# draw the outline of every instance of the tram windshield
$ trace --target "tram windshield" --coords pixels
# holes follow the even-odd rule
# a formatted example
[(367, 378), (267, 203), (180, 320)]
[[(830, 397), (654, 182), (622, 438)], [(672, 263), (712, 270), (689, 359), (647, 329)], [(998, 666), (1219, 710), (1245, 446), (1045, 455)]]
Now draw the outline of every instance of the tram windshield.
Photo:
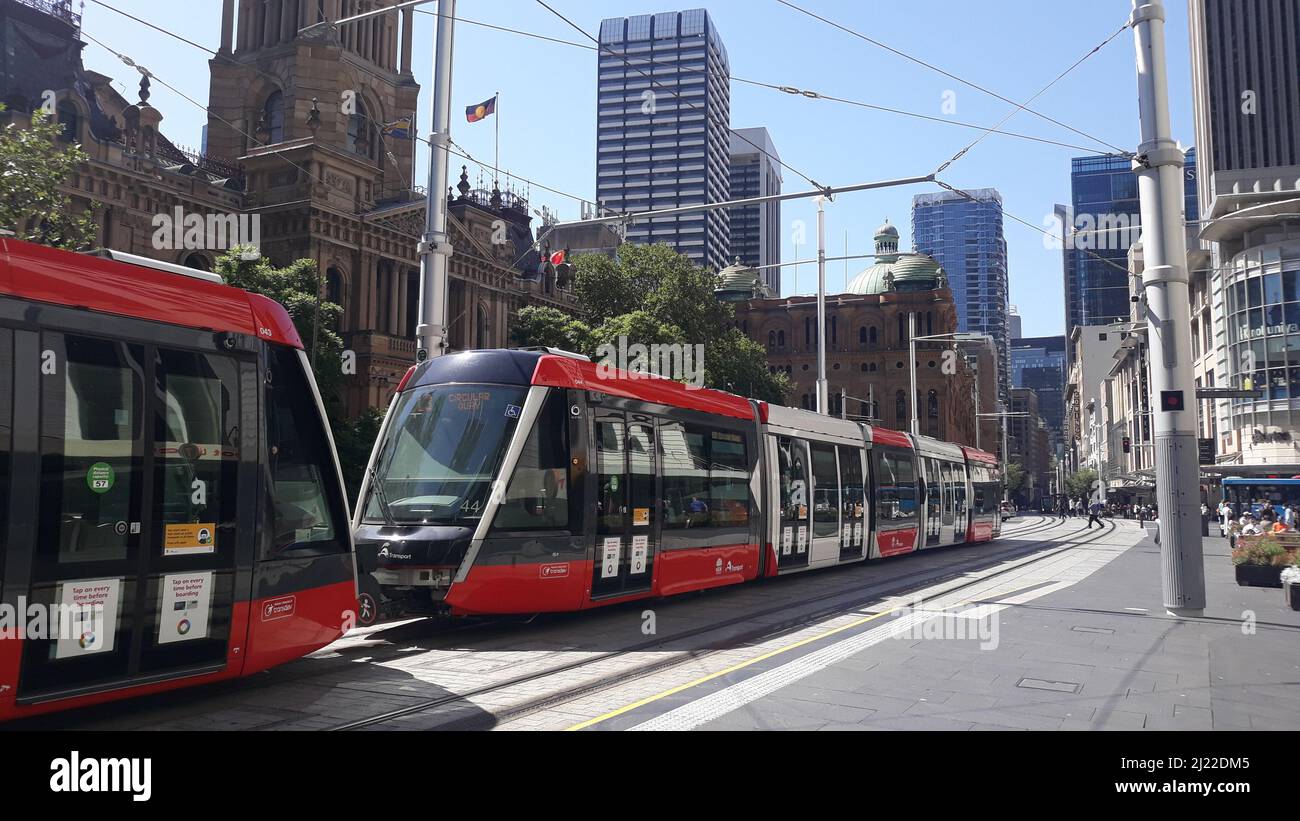
[(386, 437), (373, 467), (364, 517), (367, 522), (382, 524), (442, 524), (473, 525), (482, 517), (495, 475), (520, 418), (527, 388), (490, 385), (440, 385), (406, 391), (399, 399)]

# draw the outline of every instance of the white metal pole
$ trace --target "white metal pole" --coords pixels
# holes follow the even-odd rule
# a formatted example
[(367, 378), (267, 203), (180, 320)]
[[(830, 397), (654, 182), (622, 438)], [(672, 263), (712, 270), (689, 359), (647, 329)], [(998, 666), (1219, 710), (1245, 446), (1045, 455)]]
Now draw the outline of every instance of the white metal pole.
[(825, 269), (826, 262), (824, 196), (817, 196), (818, 266), (817, 318), (817, 362), (818, 372), (816, 388), (818, 412), (824, 415), (829, 414), (829, 400), (826, 367), (826, 314)]
[(917, 378), (916, 373), (917, 369), (916, 352), (916, 312), (909, 312), (908, 316), (909, 340), (909, 375), (911, 419), (910, 430), (913, 435), (919, 435), (917, 392)]
[[(1199, 462), (1196, 435), (1196, 402), (1191, 360), (1189, 278), (1186, 262), (1186, 243), (1182, 218), (1184, 155), (1171, 136), (1164, 26), (1165, 12), (1161, 0), (1135, 1), (1131, 21), (1135, 36), (1141, 139), (1135, 164), (1140, 198), (1143, 254), (1146, 265), (1142, 274), (1147, 306), (1149, 364), (1156, 484), (1160, 525), (1163, 603), (1170, 615), (1201, 616), (1206, 602), (1199, 510)], [(1181, 393), (1185, 410), (1169, 410), (1164, 398)]]
[(417, 331), (417, 361), (442, 355), (447, 347), (448, 279), (448, 264), (452, 251), (447, 232), (446, 193), (448, 177), (455, 11), (455, 0), (439, 0), (436, 36), (433, 109), (433, 122), (430, 137), (430, 164), (427, 191), (426, 224), (419, 250), (421, 257), (421, 274), (419, 316)]

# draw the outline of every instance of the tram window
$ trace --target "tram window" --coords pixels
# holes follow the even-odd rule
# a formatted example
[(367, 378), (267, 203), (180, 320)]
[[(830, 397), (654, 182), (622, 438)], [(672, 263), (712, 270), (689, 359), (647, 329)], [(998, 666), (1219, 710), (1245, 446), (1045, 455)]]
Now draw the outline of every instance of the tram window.
[(834, 446), (817, 443), (811, 443), (811, 450), (814, 479), (813, 536), (825, 537), (838, 535), (839, 526), (839, 501), (838, 472)]
[(557, 529), (568, 528), (570, 519), (568, 488), (568, 462), (569, 458), (567, 404), (563, 391), (553, 391), (542, 408), (526, 441), (503, 500), (498, 508), (493, 525), (494, 530), (515, 531)]
[(778, 441), (778, 458), (780, 475), (781, 513), (781, 520), (795, 520), (806, 519), (808, 515), (808, 474), (806, 460), (806, 445), (803, 441), (782, 437)]
[[(62, 337), (62, 381), (45, 381), (41, 425), (42, 485), (42, 533), (58, 533), (57, 558), (58, 563), (119, 560), (128, 558), (130, 534), (115, 523), (134, 521), (132, 500), (139, 493), (138, 480), (142, 466), (143, 346), (69, 335)], [(59, 353), (57, 334), (46, 337), (45, 347)]]
[(916, 499), (916, 477), (911, 455), (903, 452), (895, 452), (886, 448), (873, 449), (876, 473), (877, 517), (881, 523), (914, 518), (917, 514)]
[(269, 345), (268, 365), (273, 382), (267, 389), (267, 441), (271, 464), (270, 505), (273, 518), (272, 547), (274, 552), (302, 549), (344, 553), (349, 545), (340, 528), (347, 526), (339, 501), (342, 496), (334, 460), (315, 399), (305, 371), (307, 366), (297, 350)]
[(840, 473), (841, 503), (845, 521), (862, 519), (864, 515), (863, 494), (864, 492), (860, 449), (841, 446), (838, 448)]
[(713, 525), (721, 527), (738, 527), (747, 526), (750, 514), (749, 497), (749, 476), (746, 449), (743, 434), (713, 430), (710, 436), (710, 483)]
[(234, 360), (197, 353), (161, 349), (157, 352), (155, 372), (159, 405), (155, 423), (155, 470), (154, 521), (163, 525), (155, 531), (159, 543), (167, 544), (170, 525), (193, 524), (216, 526), (209, 544), (217, 552), (233, 546), (237, 501), (236, 484), (241, 443), (238, 398), (238, 369)]
[(677, 422), (667, 422), (660, 425), (660, 457), (663, 480), (663, 497), (661, 501), (664, 528), (684, 528), (709, 526), (711, 513), (709, 481), (708, 432)]
[(626, 429), (621, 414), (615, 417), (598, 418), (595, 423), (595, 436), (597, 448), (598, 481), (597, 490), (597, 532), (602, 534), (611, 533), (621, 533), (623, 529), (623, 518), (626, 511), (628, 490), (624, 456)]

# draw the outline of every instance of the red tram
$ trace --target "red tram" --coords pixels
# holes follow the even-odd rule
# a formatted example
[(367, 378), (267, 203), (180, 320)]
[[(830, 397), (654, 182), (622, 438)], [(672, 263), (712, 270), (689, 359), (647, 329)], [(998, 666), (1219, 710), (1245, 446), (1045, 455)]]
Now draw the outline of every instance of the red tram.
[(667, 595), (954, 544), (989, 541), (999, 535), (1001, 479), (997, 459), (981, 451), (655, 378), (602, 370), (582, 357), (549, 351), (497, 350), (456, 353), (419, 364), (404, 377), (379, 437), (353, 519), (363, 602), (373, 598), (384, 612), (448, 611), (458, 615), (571, 611), (646, 597)]
[(356, 611), (356, 578), (345, 492), (323, 407), (295, 329), (283, 308), (271, 300), (223, 285), (214, 274), (133, 258), (130, 263), (0, 239), (0, 720), (251, 674), (318, 649), (339, 637)]

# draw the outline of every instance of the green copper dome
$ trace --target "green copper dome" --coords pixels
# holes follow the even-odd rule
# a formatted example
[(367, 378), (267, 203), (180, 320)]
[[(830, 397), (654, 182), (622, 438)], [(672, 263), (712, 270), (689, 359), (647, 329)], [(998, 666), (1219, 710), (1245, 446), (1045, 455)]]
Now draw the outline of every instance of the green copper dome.
[(898, 253), (898, 230), (887, 221), (877, 230), (875, 236), (877, 262), (860, 273), (849, 283), (847, 293), (861, 295), (931, 290), (947, 286), (947, 277), (941, 266), (932, 258), (927, 255), (915, 252)]
[(758, 271), (742, 264), (738, 258), (735, 262), (718, 273), (718, 284), (715, 290), (715, 296), (720, 299), (730, 301), (742, 301), (757, 297), (765, 297), (769, 295), (766, 284), (761, 281)]

